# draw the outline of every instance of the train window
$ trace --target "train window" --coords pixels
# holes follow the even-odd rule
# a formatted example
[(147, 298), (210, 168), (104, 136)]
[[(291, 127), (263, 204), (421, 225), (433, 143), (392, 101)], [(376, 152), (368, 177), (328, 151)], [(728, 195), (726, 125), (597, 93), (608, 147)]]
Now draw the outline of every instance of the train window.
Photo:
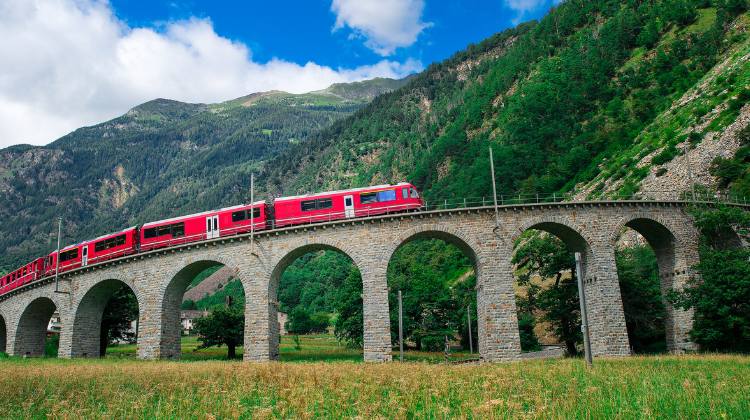
[[(250, 218), (249, 216), (251, 209), (247, 209), (238, 211), (232, 213), (232, 222), (238, 222), (246, 220)], [(257, 207), (252, 209), (252, 219), (260, 217), (260, 209), (261, 208)]]
[(301, 204), (301, 210), (304, 211), (312, 211), (316, 209), (316, 200), (310, 200), (306, 201), (302, 201)]
[[(184, 236), (184, 223), (182, 222), (171, 225), (171, 232), (173, 237), (180, 237)], [(214, 227), (217, 228), (217, 226)]]
[(402, 197), (403, 199), (407, 199), (409, 194), (408, 192), (408, 188), (404, 188), (400, 191), (402, 191)]
[(76, 248), (68, 251), (62, 252), (60, 254), (60, 262), (64, 262), (67, 261), (72, 260), (78, 257), (78, 249)]
[(419, 198), (419, 195), (416, 189), (414, 188), (410, 188), (411, 196), (411, 198)]
[(396, 200), (396, 191), (394, 190), (384, 190), (386, 191), (381, 191), (377, 193), (377, 201), (379, 202), (392, 201)]
[(115, 237), (109, 238), (95, 243), (95, 252), (99, 252), (102, 251), (119, 246), (124, 245), (126, 240), (125, 234), (123, 234)]
[(360, 200), (361, 204), (363, 204), (374, 203), (378, 201), (377, 193), (373, 192), (374, 193), (361, 193), (360, 196)]
[(311, 211), (316, 210), (329, 209), (333, 207), (331, 198), (320, 198), (322, 199), (310, 200), (301, 202), (301, 207), (302, 211)]
[(241, 210), (232, 213), (232, 222), (237, 222), (242, 221), (247, 219), (247, 211), (245, 210)]
[(154, 238), (158, 236), (158, 228), (148, 228), (144, 230), (144, 238), (147, 239)]

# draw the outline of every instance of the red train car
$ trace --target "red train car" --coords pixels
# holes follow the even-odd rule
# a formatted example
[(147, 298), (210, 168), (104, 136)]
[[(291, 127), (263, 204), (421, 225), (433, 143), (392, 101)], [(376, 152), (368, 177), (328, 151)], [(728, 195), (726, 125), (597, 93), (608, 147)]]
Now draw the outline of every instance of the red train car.
[(266, 206), (264, 200), (253, 204), (241, 205), (158, 221), (144, 224), (139, 231), (140, 250), (144, 251), (202, 240), (211, 239), (243, 233), (251, 231), (251, 222), (255, 230), (261, 230), (266, 228), (267, 224)]
[[(60, 266), (59, 271), (60, 273), (77, 268), (82, 267), (82, 249), (85, 244), (76, 244), (74, 245), (70, 245), (65, 247), (60, 250)], [(54, 275), (56, 271), (57, 261), (57, 251), (54, 251), (47, 256), (44, 266), (45, 275)]]
[(274, 210), (275, 226), (279, 227), (298, 224), (321, 222), (347, 218), (362, 217), (418, 209), (423, 206), (423, 201), (415, 187), (409, 183), (400, 183), (396, 185), (385, 185), (291, 197), (279, 198), (274, 201)]
[(138, 232), (136, 227), (132, 227), (122, 231), (101, 236), (84, 244), (82, 248), (81, 265), (84, 266), (88, 264), (92, 264), (136, 253), (137, 251)]
[(0, 293), (6, 293), (16, 288), (37, 280), (43, 276), (44, 268), (44, 258), (37, 258), (31, 262), (15, 270), (0, 278)]

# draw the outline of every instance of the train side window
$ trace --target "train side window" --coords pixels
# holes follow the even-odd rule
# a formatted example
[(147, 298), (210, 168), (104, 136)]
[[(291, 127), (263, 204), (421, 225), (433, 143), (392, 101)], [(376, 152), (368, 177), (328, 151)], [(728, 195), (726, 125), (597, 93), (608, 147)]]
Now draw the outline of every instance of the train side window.
[(374, 193), (361, 193), (360, 196), (360, 200), (361, 204), (363, 204), (374, 203), (378, 201), (377, 193), (373, 192)]
[(126, 244), (125, 243), (125, 235), (123, 234), (115, 237), (106, 239), (95, 243), (95, 252), (100, 252), (112, 248)]
[(145, 239), (149, 239), (154, 238), (158, 236), (158, 228), (154, 227), (155, 228), (148, 228), (144, 230), (144, 237)]
[(254, 219), (260, 217), (261, 213), (261, 209), (258, 207), (252, 209), (252, 218)]
[(247, 219), (247, 213), (245, 210), (241, 210), (232, 213), (232, 222), (239, 222)]
[(317, 200), (317, 209), (329, 209), (333, 207), (332, 204), (332, 199), (330, 198), (325, 198)]
[(78, 257), (78, 249), (76, 248), (71, 250), (60, 253), (60, 262), (64, 262), (67, 261), (72, 260)]
[[(183, 222), (172, 225), (171, 226), (171, 232), (173, 237), (180, 237), (184, 236), (184, 223), (181, 223)], [(217, 227), (216, 225), (215, 228)]]
[(408, 199), (409, 191), (408, 193), (408, 188), (404, 188), (400, 191), (402, 191), (402, 198), (404, 199)]
[(396, 200), (396, 191), (394, 190), (384, 190), (386, 191), (381, 191), (377, 193), (377, 201), (380, 202), (392, 201)]
[(302, 201), (301, 204), (301, 210), (304, 211), (312, 211), (316, 209), (316, 200), (310, 200), (306, 201)]

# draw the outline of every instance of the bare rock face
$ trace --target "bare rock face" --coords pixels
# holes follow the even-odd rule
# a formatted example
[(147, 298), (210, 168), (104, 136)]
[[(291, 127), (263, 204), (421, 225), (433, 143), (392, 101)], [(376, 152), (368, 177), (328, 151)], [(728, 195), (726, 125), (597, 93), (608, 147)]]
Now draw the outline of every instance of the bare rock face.
[(232, 278), (232, 270), (228, 267), (223, 267), (205, 279), (196, 286), (187, 290), (184, 295), (183, 301), (191, 300), (196, 302), (208, 295), (209, 296), (215, 293), (226, 285)]
[(750, 124), (750, 105), (746, 105), (742, 109), (737, 119), (722, 132), (712, 132), (707, 134), (701, 142), (692, 148), (688, 148), (690, 142), (679, 144), (684, 153), (677, 156), (666, 164), (652, 168), (650, 174), (641, 182), (641, 190), (651, 198), (660, 199), (678, 199), (681, 193), (688, 191), (694, 183), (710, 187), (716, 187), (717, 183), (715, 178), (709, 173), (711, 162), (718, 157), (732, 158), (741, 145), (739, 133)]

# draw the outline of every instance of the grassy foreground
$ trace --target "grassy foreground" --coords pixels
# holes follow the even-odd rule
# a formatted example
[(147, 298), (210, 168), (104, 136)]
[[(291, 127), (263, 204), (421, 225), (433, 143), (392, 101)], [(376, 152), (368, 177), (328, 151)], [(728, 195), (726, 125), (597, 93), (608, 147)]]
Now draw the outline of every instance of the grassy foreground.
[(353, 362), (275, 363), (256, 364), (219, 361), (176, 362), (124, 360), (7, 359), (0, 361), (1, 416), (15, 418), (43, 417), (80, 418), (100, 417), (121, 418), (145, 417), (173, 418), (370, 417), (415, 417), (443, 418), (447, 417), (610, 418), (668, 417), (673, 418), (745, 418), (750, 411), (750, 358), (739, 356), (666, 356), (599, 360), (591, 371), (579, 360), (530, 361), (491, 365), (442, 365), (410, 362), (373, 365)]

